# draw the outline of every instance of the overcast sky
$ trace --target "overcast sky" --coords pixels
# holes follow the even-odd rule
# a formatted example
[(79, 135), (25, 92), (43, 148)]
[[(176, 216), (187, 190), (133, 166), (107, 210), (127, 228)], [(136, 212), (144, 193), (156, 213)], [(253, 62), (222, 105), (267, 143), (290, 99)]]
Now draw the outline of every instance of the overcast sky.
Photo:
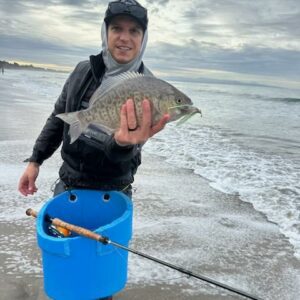
[[(142, 0), (139, 2), (148, 8), (149, 16), (149, 40), (144, 61), (157, 75), (189, 79), (210, 78), (256, 82), (286, 84), (300, 88), (300, 0), (152, 0)], [(100, 28), (108, 1), (91, 0), (0, 0), (0, 60), (16, 61), (26, 63), (53, 65), (57, 68), (73, 68), (79, 61), (87, 59), (91, 54), (97, 54), (101, 49)]]

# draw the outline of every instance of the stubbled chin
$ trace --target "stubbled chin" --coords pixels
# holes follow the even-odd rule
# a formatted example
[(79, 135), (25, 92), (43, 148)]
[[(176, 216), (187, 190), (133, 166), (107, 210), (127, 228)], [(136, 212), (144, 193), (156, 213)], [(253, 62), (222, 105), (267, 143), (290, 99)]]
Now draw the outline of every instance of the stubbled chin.
[(130, 53), (117, 53), (116, 57), (113, 58), (119, 63), (123, 64), (127, 63), (131, 61), (131, 57)]
[(130, 62), (130, 60), (126, 59), (128, 60), (124, 59), (114, 59), (118, 62), (117, 63), (121, 64), (125, 64)]

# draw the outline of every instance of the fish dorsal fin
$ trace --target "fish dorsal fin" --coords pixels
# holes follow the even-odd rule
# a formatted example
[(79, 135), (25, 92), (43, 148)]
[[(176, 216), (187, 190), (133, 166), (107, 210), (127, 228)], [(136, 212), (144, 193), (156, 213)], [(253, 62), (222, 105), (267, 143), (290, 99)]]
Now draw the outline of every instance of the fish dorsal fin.
[(104, 81), (103, 82), (96, 90), (92, 96), (89, 103), (90, 103), (89, 106), (91, 106), (97, 99), (101, 98), (111, 90), (115, 88), (118, 85), (128, 80), (140, 78), (146, 76), (137, 72), (129, 71), (130, 72), (125, 72), (120, 74), (116, 76), (110, 77)]

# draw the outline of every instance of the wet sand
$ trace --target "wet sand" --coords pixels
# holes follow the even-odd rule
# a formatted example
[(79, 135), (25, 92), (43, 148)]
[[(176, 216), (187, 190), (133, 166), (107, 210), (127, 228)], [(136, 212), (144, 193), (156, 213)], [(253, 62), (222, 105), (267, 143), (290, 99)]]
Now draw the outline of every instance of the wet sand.
[[(211, 189), (207, 181), (188, 170), (180, 169), (170, 165), (160, 158), (144, 152), (143, 163), (136, 177), (134, 199), (134, 234), (131, 247), (169, 262), (258, 296), (264, 299), (274, 300), (278, 299), (297, 300), (300, 290), (299, 283), (300, 263), (293, 255), (293, 248), (286, 238), (280, 233), (276, 224), (268, 222), (264, 215), (255, 211), (251, 205), (241, 201), (237, 195), (227, 195)], [(15, 219), (0, 221), (1, 243), (0, 260), (1, 264), (0, 281), (1, 299), (16, 299), (44, 300), (48, 299), (43, 291), (42, 274), (40, 255), (35, 239), (34, 220), (17, 215)], [(191, 278), (154, 263), (130, 254), (128, 283), (125, 289), (117, 294), (114, 299), (119, 300), (182, 299), (225, 300), (242, 298), (196, 279)], [(38, 197), (25, 199), (16, 195), (20, 211), (24, 211), (30, 205), (37, 207), (50, 195), (49, 189), (56, 176), (54, 165), (58, 163), (54, 159), (45, 165), (39, 184), (40, 188)], [(14, 186), (6, 185), (8, 194)], [(4, 188), (2, 177), (1, 187)], [(0, 203), (3, 205), (3, 197)]]

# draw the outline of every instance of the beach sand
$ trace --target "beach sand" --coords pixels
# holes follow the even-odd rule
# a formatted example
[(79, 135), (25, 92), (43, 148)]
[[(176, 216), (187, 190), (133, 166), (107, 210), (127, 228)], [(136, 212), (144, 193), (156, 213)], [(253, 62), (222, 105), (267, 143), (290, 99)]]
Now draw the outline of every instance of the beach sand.
[[(245, 291), (269, 300), (297, 300), (300, 290), (299, 284), (300, 262), (293, 255), (293, 248), (286, 238), (280, 233), (276, 224), (271, 223), (260, 213), (254, 210), (252, 205), (241, 201), (237, 195), (227, 195), (210, 188), (209, 182), (185, 169), (180, 169), (165, 162), (162, 158), (149, 154), (146, 149), (143, 156), (143, 162), (136, 176), (134, 198), (134, 234), (131, 247), (148, 254)], [(1, 241), (0, 262), (0, 299), (15, 300), (19, 299), (42, 300), (48, 299), (44, 293), (40, 254), (35, 237), (34, 220), (24, 216), (12, 218), (0, 222)], [(119, 300), (189, 299), (218, 300), (243, 299), (241, 297), (196, 279), (191, 278), (130, 253), (129, 258), (128, 283), (124, 290), (115, 295), (114, 299)], [(16, 197), (19, 204), (18, 211), (24, 211), (30, 205), (37, 207), (41, 205), (51, 193), (49, 189), (55, 178), (57, 161), (53, 159), (47, 162), (39, 180), (39, 195), (31, 198)], [(2, 194), (1, 205), (4, 200), (3, 196), (11, 193), (17, 195), (13, 188), (17, 183), (4, 185), (6, 179), (1, 177), (0, 186), (2, 190), (6, 187), (6, 193)], [(22, 164), (15, 174), (16, 181), (23, 167)], [(21, 150), (18, 155), (22, 156)]]

